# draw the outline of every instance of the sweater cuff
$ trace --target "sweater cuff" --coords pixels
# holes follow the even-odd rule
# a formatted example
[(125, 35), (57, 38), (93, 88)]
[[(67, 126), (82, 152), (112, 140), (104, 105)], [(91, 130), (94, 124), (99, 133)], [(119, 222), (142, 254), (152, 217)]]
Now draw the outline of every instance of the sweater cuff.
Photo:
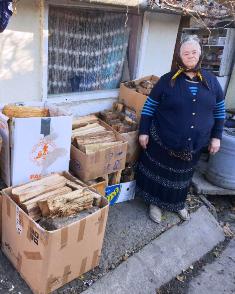
[(149, 135), (150, 131), (150, 126), (152, 121), (152, 117), (146, 115), (142, 115), (141, 117), (139, 129), (139, 135)]
[(212, 129), (210, 138), (211, 137), (212, 138), (216, 138), (221, 140), (222, 138), (223, 129), (224, 125), (224, 120), (219, 120), (219, 122), (218, 120)]

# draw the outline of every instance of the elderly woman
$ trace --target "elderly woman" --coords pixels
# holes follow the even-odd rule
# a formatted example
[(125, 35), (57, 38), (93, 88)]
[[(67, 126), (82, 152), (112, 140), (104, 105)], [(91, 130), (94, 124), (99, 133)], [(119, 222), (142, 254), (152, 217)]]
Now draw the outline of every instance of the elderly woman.
[(177, 212), (183, 220), (189, 220), (189, 215), (185, 205), (186, 199), (189, 187), (193, 174), (195, 165), (198, 161), (203, 147), (208, 146), (210, 154), (214, 154), (219, 151), (225, 117), (224, 100), (224, 96), (221, 88), (215, 76), (207, 71), (201, 69), (201, 48), (198, 37), (194, 35), (186, 37), (181, 44), (178, 59), (178, 72), (170, 72), (162, 76), (159, 81), (152, 90), (144, 105), (141, 116), (139, 142), (143, 149), (139, 162), (137, 170), (137, 189), (139, 193), (150, 206), (149, 216), (155, 223), (160, 223), (161, 219), (161, 209)]

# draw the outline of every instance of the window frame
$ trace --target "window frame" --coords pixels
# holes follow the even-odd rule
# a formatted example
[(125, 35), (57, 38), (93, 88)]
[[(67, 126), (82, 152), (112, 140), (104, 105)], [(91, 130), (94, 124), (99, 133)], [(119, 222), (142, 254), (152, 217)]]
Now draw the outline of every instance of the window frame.
[[(124, 11), (123, 8), (108, 6), (84, 4), (80, 3), (78, 4), (72, 3), (68, 0), (63, 0), (63, 2), (58, 4), (56, 0), (47, 0), (41, 8), (40, 18), (41, 20), (41, 44), (42, 42), (41, 49), (42, 78), (42, 101), (55, 103), (72, 102), (80, 102), (92, 100), (97, 99), (113, 98), (117, 98), (119, 94), (119, 89), (99, 90), (81, 92), (77, 92), (57, 94), (48, 94), (48, 51), (49, 31), (49, 27), (48, 23), (49, 17), (49, 7), (52, 6), (62, 7), (66, 7), (73, 8), (71, 7), (82, 8), (92, 8), (103, 9), (113, 11)], [(135, 59), (136, 61), (136, 70), (135, 79), (139, 71), (139, 65), (138, 60), (140, 53), (136, 53)], [(137, 34), (141, 35), (141, 32), (137, 32)], [(139, 43), (141, 49), (141, 39)]]

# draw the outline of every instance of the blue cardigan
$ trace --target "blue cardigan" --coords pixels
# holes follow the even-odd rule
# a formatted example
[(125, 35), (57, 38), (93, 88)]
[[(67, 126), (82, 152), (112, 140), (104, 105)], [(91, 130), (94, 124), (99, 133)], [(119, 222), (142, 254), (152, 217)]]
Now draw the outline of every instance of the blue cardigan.
[(157, 84), (155, 85), (146, 101), (142, 111), (140, 123), (140, 134), (145, 134), (149, 135), (150, 127), (152, 122), (157, 126), (159, 136), (164, 144), (168, 147), (174, 150), (181, 150), (198, 151), (209, 143), (210, 138), (220, 138), (221, 140), (225, 116), (224, 101), (224, 95), (220, 85), (216, 77), (212, 74), (202, 69), (202, 73), (209, 87), (200, 82), (194, 84), (189, 81), (185, 74), (181, 74), (177, 79), (173, 88), (170, 84), (171, 79), (174, 74), (173, 71), (162, 76)]

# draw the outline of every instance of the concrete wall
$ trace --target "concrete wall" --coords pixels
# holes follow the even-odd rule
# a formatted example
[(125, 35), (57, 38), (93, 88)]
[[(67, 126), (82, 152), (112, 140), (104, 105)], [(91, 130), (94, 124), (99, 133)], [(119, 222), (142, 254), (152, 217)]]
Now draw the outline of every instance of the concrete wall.
[(40, 16), (39, 1), (35, 0), (21, 0), (18, 4), (18, 10), (17, 15), (12, 16), (10, 23), (5, 31), (0, 34), (0, 103), (5, 102), (25, 101), (40, 100), (41, 96), (41, 86), (40, 63)]
[(144, 76), (148, 75), (153, 74), (160, 76), (170, 71), (173, 57), (177, 34), (180, 21), (180, 16), (176, 15), (172, 15), (159, 13), (149, 13), (148, 16), (147, 21), (149, 21), (148, 28), (148, 32), (145, 44), (143, 61), (140, 75)]

